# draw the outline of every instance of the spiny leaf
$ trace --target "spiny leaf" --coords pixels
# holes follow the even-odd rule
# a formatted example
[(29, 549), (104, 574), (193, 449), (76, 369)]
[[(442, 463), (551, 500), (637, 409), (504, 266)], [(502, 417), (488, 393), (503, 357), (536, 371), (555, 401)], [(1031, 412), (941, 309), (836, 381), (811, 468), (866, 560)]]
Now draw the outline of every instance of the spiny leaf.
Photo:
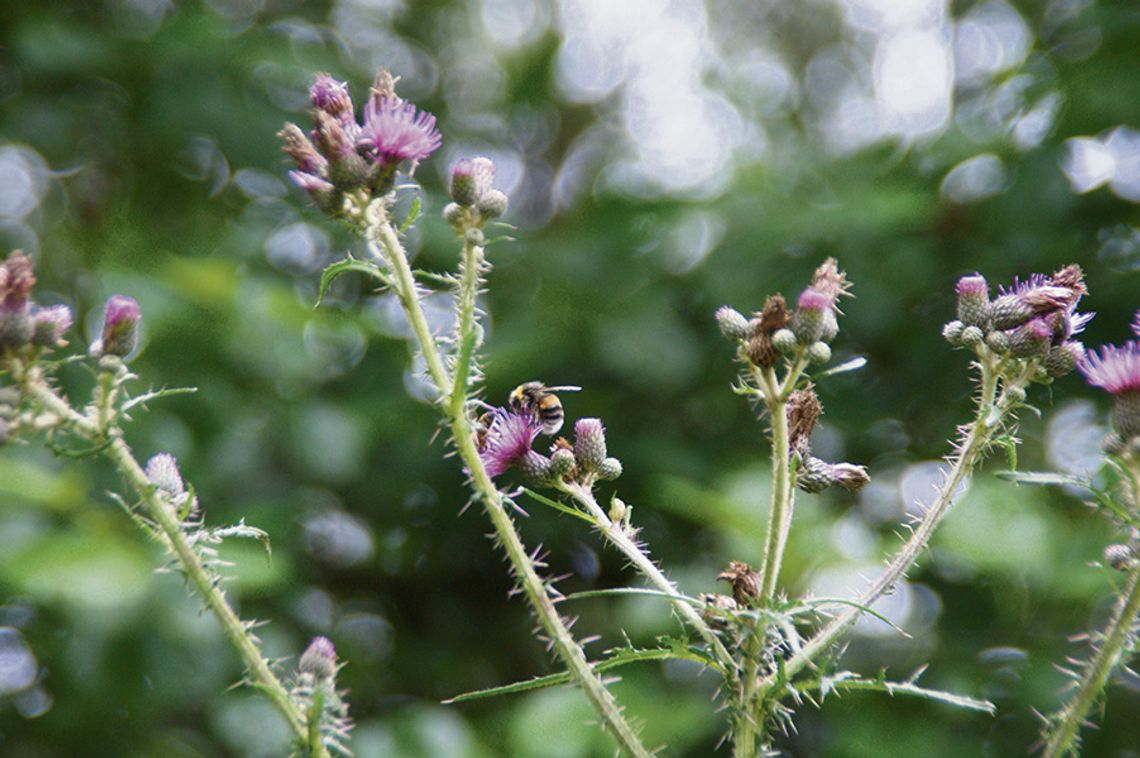
[(409, 212), (407, 216), (398, 229), (397, 234), (401, 235), (413, 224), (420, 214), (422, 204), (419, 195), (413, 198)]
[(816, 682), (815, 687), (825, 696), (827, 692), (854, 691), (877, 691), (884, 692), (892, 696), (899, 695), (906, 695), (940, 702), (971, 710), (981, 711), (992, 715), (996, 714), (996, 706), (988, 701), (919, 686), (912, 681), (900, 682), (891, 682), (880, 676), (874, 679), (862, 678), (850, 672), (839, 672), (838, 674)]
[[(618, 648), (608, 651), (611, 657), (590, 665), (597, 674), (636, 662), (673, 659), (689, 659), (708, 664), (708, 659), (686, 648), (683, 653), (672, 648), (657, 648), (640, 650), (631, 648)], [(496, 687), (464, 693), (443, 701), (444, 705), (534, 690), (571, 683), (573, 679), (569, 673), (563, 672)]]
[(372, 262), (355, 259), (350, 255), (345, 258), (335, 262), (326, 267), (322, 273), (317, 301), (313, 308), (319, 307), (329, 287), (334, 279), (341, 274), (350, 271), (358, 271), (373, 276), (386, 284), (385, 277), (378, 267)]
[(712, 607), (702, 601), (682, 594), (672, 594), (646, 588), (636, 588), (626, 587), (624, 588), (617, 588), (577, 592), (566, 596), (565, 600), (587, 599), (585, 598), (621, 595), (632, 595), (658, 597), (670, 600), (682, 600), (700, 608)]

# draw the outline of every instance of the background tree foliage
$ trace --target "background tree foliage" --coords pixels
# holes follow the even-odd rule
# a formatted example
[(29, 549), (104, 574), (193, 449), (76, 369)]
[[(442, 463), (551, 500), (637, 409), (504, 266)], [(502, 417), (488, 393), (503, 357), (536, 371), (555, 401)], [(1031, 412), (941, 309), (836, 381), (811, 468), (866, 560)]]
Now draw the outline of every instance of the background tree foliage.
[[(358, 756), (608, 755), (578, 694), (565, 689), (444, 708), (441, 698), (550, 671), (551, 664), (474, 509), (421, 401), (394, 304), (344, 276), (325, 307), (313, 311), (319, 269), (353, 245), (289, 186), (275, 133), (286, 119), (303, 119), (307, 82), (317, 69), (349, 81), (360, 100), (377, 65), (402, 76), (400, 93), (439, 116), (446, 152), (420, 168), (425, 213), (409, 237), (422, 268), (453, 268), (457, 246), (439, 215), (448, 163), (461, 155), (492, 155), (511, 198), (516, 241), (494, 245), (486, 398), (500, 403), (515, 384), (536, 378), (585, 388), (564, 398), (568, 417), (601, 416), (626, 473), (617, 483), (655, 553), (689, 593), (711, 590), (728, 559), (759, 560), (767, 449), (752, 409), (728, 390), (736, 369), (711, 316), (721, 303), (751, 311), (772, 291), (794, 296), (824, 256), (836, 256), (855, 284), (836, 355), (866, 355), (868, 369), (820, 383), (826, 414), (816, 447), (868, 465), (875, 481), (861, 496), (801, 496), (786, 576), (792, 590), (848, 595), (891, 545), (907, 500), (928, 494), (933, 465), (969, 408), (966, 359), (939, 339), (958, 276), (980, 270), (994, 283), (1078, 261), (1088, 273), (1089, 344), (1121, 340), (1140, 299), (1140, 57), (1140, 13), (1131, 2), (968, 3), (812, 2), (549, 3), (524, 0), (467, 2), (103, 1), (0, 4), (0, 241), (38, 256), (43, 301), (77, 304), (79, 345), (105, 295), (125, 291), (143, 303), (147, 345), (132, 367), (154, 386), (197, 386), (198, 394), (161, 401), (128, 429), (139, 456), (175, 452), (213, 522), (247, 519), (273, 536), (273, 558), (235, 546), (232, 593), (245, 616), (273, 620), (260, 631), (270, 654), (295, 654), (313, 634), (328, 634), (349, 663), (340, 680), (351, 690)], [(31, 445), (0, 454), (0, 661), (38, 665), (37, 685), (0, 699), (0, 750), (6, 755), (279, 755), (285, 727), (254, 692), (225, 689), (241, 676), (236, 657), (175, 576), (151, 571), (157, 555), (104, 493), (118, 484), (103, 466), (61, 460)], [(1112, 530), (1070, 496), (996, 482), (1000, 459), (976, 480), (890, 612), (915, 638), (905, 641), (868, 622), (846, 652), (850, 666), (900, 677), (929, 662), (926, 683), (994, 700), (997, 718), (872, 695), (849, 695), (801, 710), (789, 755), (1023, 755), (1067, 680), (1052, 665), (1083, 649), (1067, 638), (1103, 622), (1112, 574), (1095, 563)], [(626, 669), (617, 694), (674, 755), (709, 756), (725, 730), (708, 682), (681, 665)], [(1096, 453), (1106, 402), (1071, 376), (1024, 423), (1021, 468), (1078, 468)], [(543, 544), (564, 591), (620, 584), (627, 573), (618, 557), (554, 512), (536, 511), (520, 525), (529, 544)], [(578, 604), (580, 630), (641, 642), (679, 629), (656, 599), (605, 599)], [(1140, 681), (1131, 674), (1113, 688), (1100, 730), (1088, 732), (1087, 755), (1118, 755), (1140, 743)]]

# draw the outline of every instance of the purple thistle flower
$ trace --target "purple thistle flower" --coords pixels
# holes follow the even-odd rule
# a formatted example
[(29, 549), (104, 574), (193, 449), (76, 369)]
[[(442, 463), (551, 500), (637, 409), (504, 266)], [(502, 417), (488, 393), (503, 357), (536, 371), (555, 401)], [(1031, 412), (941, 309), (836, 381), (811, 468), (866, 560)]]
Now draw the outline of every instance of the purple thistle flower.
[(1079, 370), (1090, 385), (1101, 388), (1113, 395), (1140, 393), (1140, 341), (1130, 341), (1121, 346), (1109, 345), (1102, 347), (1100, 351), (1090, 351), (1078, 365)]
[(312, 104), (317, 111), (322, 111), (333, 117), (344, 127), (355, 127), (355, 108), (349, 92), (347, 83), (337, 81), (327, 73), (317, 73), (310, 88), (310, 97)]
[(42, 347), (53, 347), (64, 344), (63, 339), (64, 335), (73, 323), (73, 316), (70, 308), (64, 304), (37, 309), (33, 316), (34, 326), (33, 343)]
[(530, 413), (515, 413), (500, 408), (492, 412), (492, 418), (479, 449), (480, 457), (489, 476), (494, 477), (499, 476), (514, 465), (524, 461), (532, 450), (533, 442), (542, 430), (542, 424)]
[(337, 654), (333, 644), (327, 637), (319, 636), (313, 639), (300, 658), (298, 665), (299, 671), (312, 675), (318, 679), (323, 680), (331, 679), (337, 671)]
[(112, 295), (106, 303), (100, 350), (104, 354), (115, 355), (125, 357), (134, 351), (138, 343), (138, 327), (142, 316), (138, 302), (131, 297), (120, 295)]
[(491, 188), (496, 168), (490, 159), (483, 157), (457, 160), (451, 171), (449, 191), (451, 198), (461, 206), (468, 207), (477, 204)]
[(417, 111), (415, 105), (395, 97), (370, 98), (365, 108), (363, 129), (357, 143), (376, 159), (391, 165), (407, 160), (416, 161), (425, 159), (441, 145), (442, 137), (436, 128), (436, 117), (425, 111)]

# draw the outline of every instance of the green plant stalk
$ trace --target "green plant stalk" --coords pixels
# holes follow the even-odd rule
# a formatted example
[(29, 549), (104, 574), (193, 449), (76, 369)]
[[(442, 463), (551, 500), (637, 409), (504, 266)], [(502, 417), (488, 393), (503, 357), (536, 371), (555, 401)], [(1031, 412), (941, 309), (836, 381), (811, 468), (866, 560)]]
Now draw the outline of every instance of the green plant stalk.
[(475, 319), (476, 302), (480, 284), (480, 273), (483, 267), (484, 247), (473, 244), (465, 238), (461, 255), (461, 274), (458, 297), (458, 315), (456, 332), (457, 336), (458, 351), (454, 368), (454, 380), (449, 402), (448, 414), (454, 418), (464, 412), (474, 355), (478, 347), (479, 340), (477, 335), (478, 325)]
[[(1120, 663), (1123, 650), (1140, 616), (1140, 562), (1136, 562), (1130, 570), (1125, 588), (1118, 602), (1114, 613), (1106, 628), (1103, 639), (1086, 669), (1076, 692), (1063, 708), (1060, 714), (1060, 722), (1051, 731), (1043, 754), (1044, 758), (1057, 758), (1076, 752), (1080, 728), (1106, 688), (1114, 668)], [(1140, 465), (1134, 460), (1128, 468), (1134, 484), (1140, 476)], [(1140, 508), (1140, 494), (1133, 489), (1133, 497), (1137, 500), (1136, 507)]]
[(696, 610), (684, 597), (677, 587), (637, 544), (620, 524), (615, 524), (600, 506), (590, 489), (584, 485), (562, 483), (559, 488), (583, 506), (596, 522), (603, 537), (621, 552), (630, 562), (654, 587), (673, 598), (671, 602), (679, 615), (706, 641), (722, 668), (722, 673), (730, 682), (737, 664), (718, 636)]
[[(380, 207), (370, 221), (368, 239), (371, 253), (385, 264), (393, 276), (393, 283), (425, 359), (429, 373), (444, 403), (444, 411), (459, 455), (469, 470), (472, 484), (493, 524), (497, 537), (507, 555), (517, 579), (559, 657), (623, 750), (639, 758), (651, 756), (622, 714), (613, 696), (590, 666), (583, 651), (559, 615), (547, 590), (523, 544), (503, 501), (503, 497), (488, 475), (475, 445), (474, 436), (464, 405), (446, 401), (451, 395), (452, 385), (436, 340), (429, 329), (417, 295), (417, 289), (402, 245)], [(477, 275), (468, 284), (474, 288), (477, 284)]]
[[(761, 583), (760, 603), (769, 605), (775, 597), (784, 554), (793, 519), (795, 494), (791, 473), (789, 427), (787, 415), (787, 400), (799, 379), (805, 364), (800, 354), (793, 361), (783, 382), (779, 381), (773, 369), (752, 367), (754, 379), (762, 391), (771, 426), (771, 456), (772, 480), (769, 513), (762, 564), (760, 569)], [(745, 651), (744, 675), (741, 684), (738, 708), (733, 728), (734, 758), (750, 758), (756, 755), (761, 729), (759, 718), (760, 708), (758, 703), (760, 658), (765, 637), (761, 622), (757, 619)]]
[[(230, 606), (223, 592), (186, 539), (177, 522), (161, 499), (122, 437), (120, 430), (114, 427), (102, 427), (100, 423), (78, 413), (52, 391), (43, 378), (39, 375), (30, 378), (28, 386), (44, 406), (65, 421), (76, 433), (95, 443), (109, 437), (110, 443), (103, 451), (144, 504), (149, 517), (158, 525), (170, 551), (204, 603), (219, 621), (225, 635), (238, 652), (248, 670), (251, 683), (269, 698), (286, 719), (292, 731), (303, 744), (307, 743), (308, 731), (306, 719), (272, 670), (243, 623)], [(328, 758), (328, 753), (322, 746), (318, 752), (311, 752), (311, 758)], [(97, 405), (97, 415), (103, 421), (103, 409)], [(100, 376), (100, 386), (107, 386)]]
[[(910, 537), (898, 550), (882, 573), (857, 601), (857, 606), (870, 607), (898, 581), (918, 558), (936, 528), (951, 509), (956, 489), (981, 461), (985, 452), (1007, 417), (1022, 402), (1019, 396), (1030, 379), (1028, 375), (1014, 378), (997, 397), (998, 367), (996, 363), (983, 356), (979, 364), (981, 372), (978, 411), (952, 462), (951, 468), (938, 491), (937, 497), (914, 528)], [(816, 633), (797, 653), (785, 661), (780, 671), (766, 676), (760, 683), (760, 689), (778, 688), (836, 642), (838, 638), (853, 626), (862, 612), (859, 607), (853, 606), (841, 612)]]

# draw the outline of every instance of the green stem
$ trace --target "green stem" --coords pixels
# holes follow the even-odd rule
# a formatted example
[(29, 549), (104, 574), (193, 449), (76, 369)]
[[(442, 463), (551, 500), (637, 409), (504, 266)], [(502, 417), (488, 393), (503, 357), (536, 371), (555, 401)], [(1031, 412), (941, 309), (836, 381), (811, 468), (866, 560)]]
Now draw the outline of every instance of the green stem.
[(563, 484), (561, 489), (583, 506), (596, 522), (604, 538), (625, 555), (630, 562), (654, 587), (673, 598), (671, 602), (678, 613), (707, 643), (722, 668), (722, 674), (729, 678), (737, 665), (717, 634), (686, 599), (677, 587), (637, 544), (620, 524), (613, 522), (597, 502), (589, 488), (580, 484)]
[[(769, 518), (761, 574), (762, 580), (760, 602), (765, 605), (770, 604), (776, 593), (785, 548), (790, 530), (794, 506), (794, 491), (791, 481), (789, 430), (786, 399), (781, 391), (773, 396), (769, 395), (767, 401), (772, 433), (771, 450), (772, 479)], [(771, 369), (766, 369), (768, 387), (774, 386), (774, 375)]]
[[(645, 758), (651, 756), (622, 714), (613, 696), (593, 669), (557, 611), (544, 583), (538, 574), (504, 505), (504, 498), (487, 474), (479, 455), (465, 405), (452, 401), (444, 408), (455, 445), (470, 474), (472, 485), (479, 496), (522, 588), (559, 657), (621, 747), (630, 755)], [(392, 272), (397, 292), (427, 363), (429, 373), (442, 398), (448, 398), (452, 388), (436, 339), (428, 329), (405, 252), (395, 233), (379, 208), (376, 217), (370, 225), (368, 239), (371, 250)]]
[[(157, 524), (166, 541), (166, 546), (178, 561), (182, 570), (204, 603), (220, 622), (224, 633), (241, 657), (247, 668), (251, 682), (269, 698), (284, 716), (294, 734), (304, 743), (308, 736), (306, 719), (272, 670), (243, 623), (230, 606), (221, 588), (203, 564), (199, 555), (188, 542), (178, 522), (136, 460), (117, 428), (102, 428), (90, 419), (75, 412), (68, 403), (56, 395), (41, 377), (28, 384), (43, 406), (61, 417), (75, 432), (92, 441), (110, 438), (111, 442), (104, 450), (104, 455), (113, 463), (144, 505), (150, 518)], [(312, 754), (313, 758), (327, 758), (328, 754), (323, 748)], [(100, 385), (105, 385), (102, 375)], [(97, 413), (103, 415), (101, 408)]]
[(799, 651), (784, 662), (780, 672), (768, 675), (759, 683), (762, 690), (781, 685), (780, 679), (786, 681), (809, 664), (855, 624), (862, 612), (861, 608), (869, 608), (902, 578), (927, 545), (932, 534), (952, 507), (956, 490), (982, 459), (985, 451), (1007, 416), (1019, 405), (1027, 378), (1020, 378), (1007, 386), (1000, 397), (996, 399), (997, 375), (994, 366), (983, 360), (981, 364), (981, 390), (977, 415), (952, 462), (951, 467), (933, 502), (913, 529), (911, 536), (898, 550), (882, 573), (852, 606), (841, 612), (816, 633)]
[[(1140, 562), (1136, 562), (1130, 570), (1125, 589), (1119, 599), (1113, 615), (1107, 626), (1101, 642), (1086, 669), (1076, 692), (1059, 714), (1060, 721), (1051, 731), (1043, 754), (1043, 758), (1056, 758), (1077, 752), (1077, 741), (1081, 727), (1102, 694), (1114, 669), (1121, 661), (1124, 650), (1140, 615)], [(1140, 466), (1135, 463), (1128, 468), (1134, 480), (1138, 475), (1137, 470)], [(1140, 508), (1140, 494), (1133, 494), (1138, 501), (1135, 506)]]
[(460, 264), (460, 281), (457, 311), (458, 315), (456, 331), (457, 351), (454, 369), (455, 373), (448, 412), (453, 417), (462, 413), (467, 399), (475, 352), (479, 345), (478, 331), (479, 327), (475, 319), (476, 302), (480, 285), (484, 251), (483, 247), (471, 244), (465, 237)]

